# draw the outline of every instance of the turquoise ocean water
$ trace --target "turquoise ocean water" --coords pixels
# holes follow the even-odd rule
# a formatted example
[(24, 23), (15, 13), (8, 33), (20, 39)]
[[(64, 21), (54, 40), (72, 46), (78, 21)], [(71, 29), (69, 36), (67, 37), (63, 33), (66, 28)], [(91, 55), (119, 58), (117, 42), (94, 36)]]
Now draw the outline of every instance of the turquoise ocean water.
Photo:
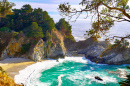
[[(40, 84), (34, 84), (31, 86), (121, 86), (117, 83), (119, 82), (126, 79), (120, 78), (119, 74), (112, 74), (108, 72), (112, 71), (121, 70), (125, 70), (125, 71), (130, 72), (128, 69), (126, 69), (126, 65), (112, 65), (96, 64), (89, 61), (83, 62), (77, 61), (67, 60), (62, 62), (61, 62), (53, 67), (50, 67), (52, 68), (40, 72), (40, 76), (35, 80), (38, 80), (38, 83), (42, 83)], [(93, 77), (98, 76), (102, 78), (104, 80), (102, 81), (97, 80)], [(33, 82), (33, 79), (36, 77), (32, 77), (32, 81), (30, 78), (30, 80), (31, 82), (29, 83)]]

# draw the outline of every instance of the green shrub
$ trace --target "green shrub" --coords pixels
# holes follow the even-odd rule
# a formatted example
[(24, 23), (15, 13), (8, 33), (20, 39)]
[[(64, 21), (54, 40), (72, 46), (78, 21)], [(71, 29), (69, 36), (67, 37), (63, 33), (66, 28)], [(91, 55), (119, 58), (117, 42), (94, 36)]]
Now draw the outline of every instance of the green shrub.
[(114, 44), (110, 47), (115, 48), (118, 50), (123, 50), (127, 48), (128, 48), (129, 44), (130, 43), (126, 40), (121, 40), (121, 41), (117, 39), (116, 39), (114, 43)]
[(51, 47), (52, 44), (51, 41), (48, 40), (47, 43), (47, 45)]
[(29, 51), (29, 50), (31, 43), (27, 43), (29, 44), (23, 44), (21, 48), (21, 52), (19, 53), (24, 54)]
[(2, 27), (1, 29), (0, 27), (0, 31), (3, 32), (11, 32), (10, 28), (6, 27)]
[(59, 30), (62, 34), (63, 35), (64, 35), (67, 42), (75, 42), (75, 40), (73, 36), (72, 35), (72, 30), (71, 32), (72, 26), (69, 24), (70, 23), (64, 20), (66, 19), (62, 18), (58, 21), (60, 22), (57, 22), (55, 26), (56, 26), (57, 30)]
[(44, 36), (43, 32), (41, 27), (38, 26), (37, 22), (32, 22), (32, 23), (28, 28), (27, 36), (30, 37), (39, 38), (43, 38)]
[(37, 41), (33, 41), (34, 46), (36, 43), (37, 45)]
[(6, 73), (2, 67), (0, 65), (0, 70), (2, 73)]
[(72, 35), (68, 35), (67, 37), (66, 35), (65, 41), (69, 43), (74, 42), (76, 42), (73, 36)]

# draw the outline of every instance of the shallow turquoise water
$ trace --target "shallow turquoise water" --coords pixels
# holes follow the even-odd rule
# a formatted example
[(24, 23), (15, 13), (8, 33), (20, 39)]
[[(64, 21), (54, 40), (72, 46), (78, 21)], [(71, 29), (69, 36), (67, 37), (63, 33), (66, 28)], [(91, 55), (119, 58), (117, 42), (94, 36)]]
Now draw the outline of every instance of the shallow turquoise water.
[[(126, 69), (125, 65), (106, 65), (94, 64), (90, 64), (82, 63), (71, 61), (66, 61), (62, 63), (59, 63), (59, 64), (55, 66), (50, 69), (46, 70), (42, 72), (40, 78), (39, 76), (39, 81), (42, 83), (48, 83), (49, 86), (121, 86), (117, 83), (120, 82), (118, 81), (125, 80), (121, 78), (120, 79), (118, 74), (111, 74), (107, 72), (111, 71), (115, 71), (120, 68), (120, 69), (124, 69), (128, 71), (130, 71)], [(99, 76), (104, 80), (102, 81), (97, 80), (93, 77), (95, 76)]]

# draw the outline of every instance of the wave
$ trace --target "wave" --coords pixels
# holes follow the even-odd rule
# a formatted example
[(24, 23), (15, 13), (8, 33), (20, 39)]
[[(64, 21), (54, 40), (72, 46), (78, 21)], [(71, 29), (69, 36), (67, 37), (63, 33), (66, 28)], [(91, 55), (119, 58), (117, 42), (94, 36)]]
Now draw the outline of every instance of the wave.
[[(55, 61), (57, 60), (47, 60), (49, 61), (38, 62), (25, 68), (24, 70), (19, 71), (19, 74), (14, 76), (16, 77), (14, 78), (16, 83), (18, 84), (23, 83), (25, 85), (29, 83), (31, 81), (29, 81), (31, 77), (35, 77), (37, 79), (39, 78), (41, 71), (43, 71), (51, 68), (58, 64), (59, 63)], [(29, 85), (27, 86), (31, 86), (33, 85)], [(33, 80), (36, 81), (37, 81), (37, 80)]]
[(90, 80), (89, 83), (90, 85), (92, 81), (96, 81), (95, 82), (104, 84), (112, 82), (113, 83), (117, 83), (117, 82), (116, 78), (108, 77), (110, 76), (106, 76), (100, 77), (104, 80), (102, 81), (95, 79), (95, 76), (93, 75), (85, 75), (84, 77)]
[[(15, 82), (18, 84), (22, 83), (26, 86), (26, 85), (29, 86), (36, 86), (34, 85), (41, 86), (49, 86), (50, 83), (41, 83), (39, 80), (40, 75), (41, 77), (41, 72), (42, 72), (55, 66), (59, 64), (60, 63), (68, 61), (72, 61), (86, 64), (97, 64), (93, 62), (92, 62), (84, 57), (76, 57), (72, 56), (74, 57), (66, 57), (63, 59), (58, 59), (58, 61), (56, 60), (51, 60), (51, 59), (46, 61), (40, 62), (38, 62), (27, 67), (23, 70), (19, 71), (19, 74), (17, 75), (15, 75)], [(60, 79), (62, 79), (60, 78), (64, 76), (60, 75), (58, 81), (59, 79), (59, 86), (60, 86), (60, 83), (62, 83)]]
[(60, 75), (59, 77), (58, 75), (58, 83), (59, 81), (58, 86), (61, 86), (62, 82), (61, 77), (65, 76), (64, 75)]

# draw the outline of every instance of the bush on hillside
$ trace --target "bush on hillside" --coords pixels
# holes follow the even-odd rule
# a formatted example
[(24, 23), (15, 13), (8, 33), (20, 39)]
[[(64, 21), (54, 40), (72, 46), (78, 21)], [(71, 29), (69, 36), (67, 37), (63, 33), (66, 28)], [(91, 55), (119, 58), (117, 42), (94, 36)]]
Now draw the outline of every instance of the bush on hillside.
[(3, 32), (11, 32), (10, 28), (6, 27), (2, 27), (1, 29), (0, 27), (0, 31)]
[(121, 41), (117, 39), (116, 39), (114, 43), (111, 47), (112, 48), (114, 48), (118, 51), (124, 51), (127, 47), (128, 49), (129, 43), (127, 40), (123, 40)]
[(21, 52), (19, 53), (24, 54), (29, 51), (29, 49), (31, 45), (31, 43), (27, 43), (29, 44), (23, 44), (21, 48)]
[(38, 26), (37, 22), (32, 22), (32, 23), (28, 28), (27, 36), (30, 37), (39, 38), (43, 38), (44, 36), (43, 31), (42, 33), (42, 28)]
[(4, 68), (0, 67), (0, 86), (21, 86), (23, 85), (19, 85), (14, 82), (14, 80), (9, 77), (3, 69)]
[(70, 42), (76, 42), (73, 36), (72, 35), (72, 30), (71, 32), (72, 26), (69, 24), (70, 23), (64, 20), (66, 19), (62, 18), (58, 21), (60, 22), (55, 23), (57, 24), (55, 25), (58, 30), (64, 35), (65, 39), (65, 41)]

